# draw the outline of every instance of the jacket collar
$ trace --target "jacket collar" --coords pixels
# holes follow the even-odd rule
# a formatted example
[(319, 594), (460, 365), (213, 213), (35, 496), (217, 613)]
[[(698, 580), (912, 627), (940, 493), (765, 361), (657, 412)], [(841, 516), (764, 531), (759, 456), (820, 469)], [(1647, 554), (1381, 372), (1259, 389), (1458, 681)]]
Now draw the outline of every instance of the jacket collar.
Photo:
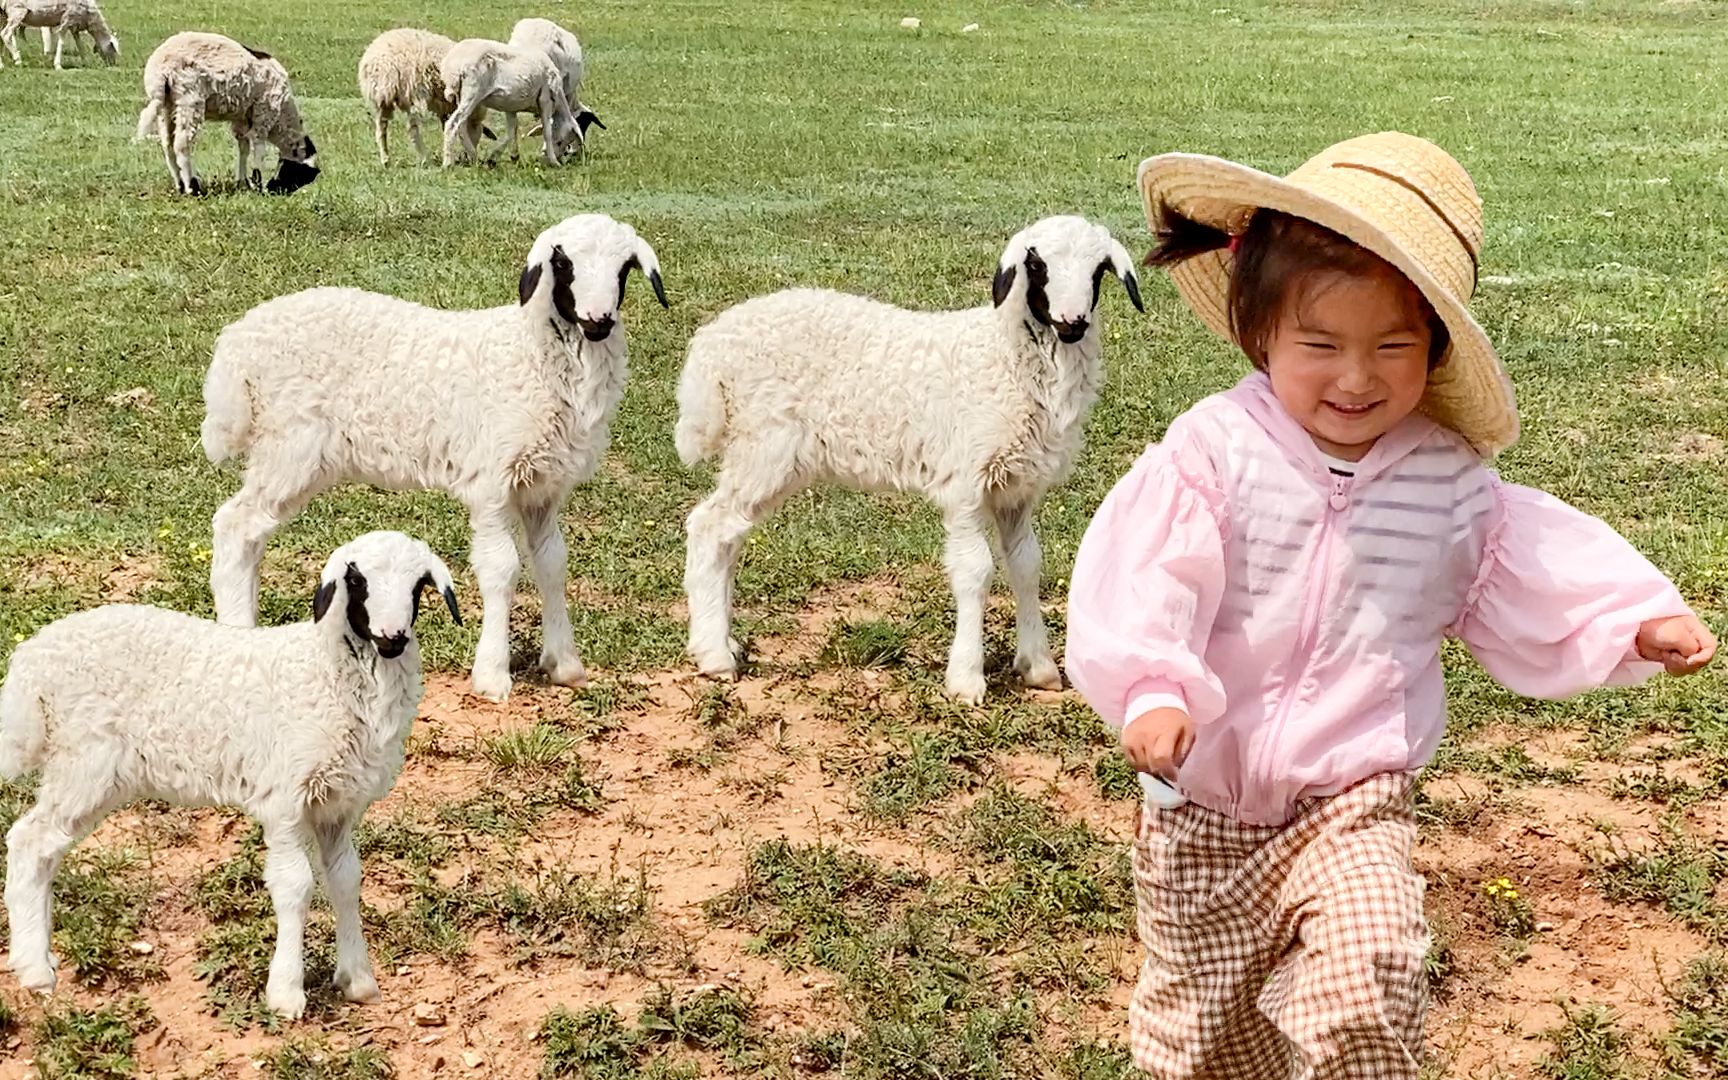
[[(1221, 396), (1243, 408), (1292, 461), (1298, 463), (1320, 481), (1330, 483), (1330, 473), (1322, 455), (1312, 438), (1275, 397), (1268, 375), (1255, 369)], [(1355, 477), (1360, 480), (1389, 469), (1441, 429), (1433, 420), (1413, 412), (1379, 439), (1359, 463)]]

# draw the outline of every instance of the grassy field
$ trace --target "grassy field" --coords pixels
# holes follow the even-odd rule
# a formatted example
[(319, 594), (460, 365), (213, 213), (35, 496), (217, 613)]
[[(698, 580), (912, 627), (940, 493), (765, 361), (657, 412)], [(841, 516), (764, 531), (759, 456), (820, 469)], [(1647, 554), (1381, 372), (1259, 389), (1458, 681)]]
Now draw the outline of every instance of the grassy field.
[[(1435, 139), (1467, 165), (1486, 201), (1488, 237), (1476, 310), (1513, 372), (1526, 434), (1498, 468), (1608, 519), (1654, 559), (1720, 632), (1727, 556), (1728, 177), (1726, 7), (1718, 2), (1120, 3), (588, 3), (512, 9), (453, 1), (116, 4), (122, 64), (50, 72), (33, 37), (0, 77), (0, 650), (61, 614), (122, 597), (208, 614), (209, 515), (239, 481), (199, 452), (200, 384), (216, 331), (261, 299), (317, 284), (350, 284), (449, 307), (506, 304), (532, 237), (560, 217), (597, 209), (632, 223), (658, 250), (673, 307), (662, 312), (638, 284), (626, 306), (634, 371), (606, 468), (567, 507), (578, 641), (597, 682), (578, 694), (523, 682), (508, 708), (461, 695), (478, 625), (422, 627), (433, 682), (402, 785), (369, 819), (366, 895), (386, 1002), (366, 1010), (318, 996), (308, 1022), (278, 1029), (258, 1002), (270, 924), (249, 828), (230, 814), (152, 810), (117, 817), (71, 859), (59, 885), (63, 993), (43, 1006), (0, 977), (0, 1076), (267, 1075), (752, 1076), (1127, 1077), (1125, 1005), (1136, 960), (1124, 840), (1132, 829), (1132, 787), (1103, 730), (1071, 694), (1020, 694), (1005, 675), (1012, 618), (992, 612), (992, 697), (982, 710), (953, 709), (937, 693), (949, 621), (935, 514), (915, 501), (820, 491), (794, 500), (750, 546), (739, 581), (740, 622), (761, 660), (738, 688), (706, 688), (680, 667), (681, 519), (705, 486), (672, 452), (673, 382), (690, 332), (729, 303), (792, 283), (836, 286), (915, 307), (980, 304), (1006, 236), (1046, 212), (1082, 212), (1141, 252), (1148, 240), (1131, 179), (1141, 157), (1168, 149), (1216, 152), (1281, 173), (1336, 138), (1393, 127)], [(1728, 686), (1719, 675), (1543, 705), (1499, 691), (1460, 653), (1450, 656), (1454, 730), (1426, 784), (1423, 857), (1436, 929), (1435, 1076), (1687, 1077), (1728, 1071)], [(584, 97), (607, 123), (580, 164), (448, 171), (417, 167), (400, 125), (393, 167), (379, 167), (353, 72), (366, 41), (395, 24), (494, 38), (531, 13), (575, 28), (591, 57)], [(232, 193), (229, 134), (207, 127), (197, 158), (213, 196), (177, 199), (155, 144), (132, 144), (143, 59), (170, 32), (217, 30), (276, 53), (290, 68), (326, 173), (289, 200)], [(1245, 369), (1153, 278), (1144, 319), (1105, 287), (1108, 379), (1076, 477), (1043, 507), (1047, 599), (1058, 631), (1066, 573), (1085, 522), (1113, 480), (1175, 414)], [(325, 553), (365, 528), (402, 527), (449, 556), (474, 611), (464, 514), (447, 499), (348, 490), (323, 497), (271, 542), (264, 618), (301, 619)], [(537, 654), (532, 600), (518, 613), (518, 660)], [(312, 974), (329, 969), (328, 926), (313, 933)], [(25, 789), (0, 789), (0, 825), (17, 813)]]

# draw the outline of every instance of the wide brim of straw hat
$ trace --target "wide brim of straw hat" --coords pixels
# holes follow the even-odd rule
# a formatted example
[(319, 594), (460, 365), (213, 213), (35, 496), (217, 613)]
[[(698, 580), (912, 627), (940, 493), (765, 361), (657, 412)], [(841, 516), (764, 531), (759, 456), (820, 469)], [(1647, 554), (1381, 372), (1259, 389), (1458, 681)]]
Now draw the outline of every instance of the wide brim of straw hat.
[[(1138, 183), (1150, 227), (1157, 232), (1165, 207), (1230, 234), (1241, 235), (1255, 211), (1270, 208), (1315, 222), (1366, 248), (1399, 270), (1420, 290), (1450, 331), (1451, 345), (1442, 363), (1432, 371), (1419, 410), (1459, 434), (1484, 458), (1516, 442), (1518, 425), (1514, 391), (1490, 340), (1465, 307), (1475, 282), (1475, 253), (1456, 223), (1444, 217), (1433, 196), (1407, 183), (1386, 183), (1386, 170), (1359, 165), (1349, 168), (1313, 168), (1327, 154), (1361, 143), (1367, 157), (1408, 152), (1412, 143), (1429, 148), (1454, 169), (1462, 181), (1441, 195), (1468, 200), (1477, 214), (1477, 239), (1480, 243), (1479, 206), (1466, 174), (1437, 147), (1411, 136), (1392, 133), (1339, 143), (1285, 179), (1215, 156), (1173, 153), (1148, 158), (1139, 165)], [(1169, 273), (1184, 300), (1211, 330), (1232, 342), (1227, 298), (1233, 256), (1222, 248), (1171, 265)], [(1448, 288), (1428, 266), (1431, 262), (1452, 281)]]

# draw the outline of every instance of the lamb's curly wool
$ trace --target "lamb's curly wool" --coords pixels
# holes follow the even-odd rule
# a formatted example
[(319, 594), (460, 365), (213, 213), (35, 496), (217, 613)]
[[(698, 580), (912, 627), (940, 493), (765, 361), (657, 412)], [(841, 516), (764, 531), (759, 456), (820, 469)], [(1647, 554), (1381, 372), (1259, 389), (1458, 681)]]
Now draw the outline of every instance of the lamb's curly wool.
[(443, 164), (449, 166), (474, 158), (486, 109), (497, 110), (505, 115), (506, 134), (491, 156), (494, 161), (508, 145), (513, 160), (517, 155), (517, 113), (537, 114), (543, 132), (543, 155), (548, 165), (559, 165), (565, 151), (581, 140), (586, 124), (578, 120), (563, 89), (563, 77), (547, 53), (539, 47), (511, 45), (485, 39), (464, 39), (451, 48), (439, 68), (445, 86), (456, 105), (445, 126)]
[(455, 107), (454, 97), (447, 93), (440, 72), (441, 62), (456, 42), (444, 35), (413, 28), (397, 28), (384, 32), (372, 41), (364, 52), (358, 64), (358, 89), (374, 116), (375, 132), (381, 163), (389, 164), (388, 127), (393, 113), (403, 111), (419, 158), (423, 161), (427, 158), (420, 130), (420, 113), (429, 114), (437, 119), (440, 129)]
[(543, 667), (554, 682), (579, 686), (585, 679), (565, 605), (566, 547), (557, 514), (573, 487), (594, 474), (609, 443), (611, 422), (627, 376), (627, 345), (619, 314), (628, 270), (641, 269), (665, 304), (655, 252), (629, 227), (601, 214), (568, 218), (537, 238), (519, 282), (520, 304), (475, 311), (445, 311), (354, 289), (319, 288), (267, 301), (221, 331), (204, 387), (203, 446), (213, 462), (246, 455), (245, 484), (215, 515), (211, 582), (219, 621), (248, 626), (256, 620), (259, 565), (268, 536), (319, 492), (342, 482), (359, 481), (389, 488), (445, 490), (467, 507), (474, 532), (472, 559), (486, 609), (472, 677), (476, 694), (503, 701), (510, 687), (508, 625), (519, 555), (511, 533), (520, 524), (543, 601)]
[(48, 52), (52, 42), (55, 70), (63, 67), (64, 46), (69, 38), (78, 56), (84, 55), (79, 33), (89, 33), (96, 52), (106, 64), (113, 65), (118, 59), (119, 43), (95, 0), (0, 0), (0, 13), (5, 16), (0, 35), (15, 64), (21, 63), (16, 37), (18, 30), (25, 27), (41, 27), (44, 52)]
[(270, 1008), (293, 1019), (303, 1011), (302, 930), (314, 883), (305, 848), (317, 842), (336, 919), (338, 957), (335, 982), (351, 1000), (374, 1000), (378, 993), (359, 922), (360, 865), (350, 837), (366, 808), (391, 788), (402, 764), (404, 743), (422, 695), (420, 655), (411, 629), (422, 589), (430, 585), (457, 612), (449, 571), (425, 544), (398, 533), (369, 533), (335, 550), (322, 573), (312, 621), (273, 629), (239, 629), (148, 606), (111, 605), (69, 616), (48, 625), (14, 651), (0, 697), (0, 776), (15, 778), (40, 768), (37, 801), (8, 832), (6, 900), (11, 936), (9, 965), (26, 988), (51, 992), (56, 980), (50, 944), (52, 878), (66, 851), (113, 810), (139, 799), (160, 799), (191, 806), (236, 805), (260, 821), (268, 848), (264, 874), (277, 915), (278, 937), (265, 996)]
[(282, 162), (270, 188), (287, 192), (316, 176), (316, 147), (304, 129), (286, 69), (274, 58), (218, 34), (183, 32), (169, 37), (148, 57), (143, 81), (146, 103), (139, 117), (137, 137), (141, 141), (156, 132), (179, 192), (201, 195), (204, 187), (192, 163), (193, 146), (204, 120), (226, 121), (231, 124), (238, 150), (236, 183), (260, 186), (260, 176), (249, 165), (253, 154), (262, 162), (266, 143), (276, 145)]
[(752, 299), (723, 312), (693, 336), (678, 388), (677, 449), (686, 464), (719, 457), (717, 488), (689, 516), (685, 583), (690, 605), (690, 651), (703, 673), (734, 674), (738, 647), (728, 634), (735, 560), (750, 529), (795, 492), (815, 482), (922, 492), (943, 510), (947, 532), (946, 562), (957, 603), (957, 628), (947, 670), (947, 688), (972, 703), (983, 698), (982, 611), (993, 567), (988, 531), (994, 526), (1018, 610), (1016, 670), (1034, 687), (1060, 686), (1038, 604), (1040, 552), (1030, 523), (1044, 491), (1065, 478), (1081, 445), (1083, 425), (1103, 377), (1097, 299), (1103, 273), (1116, 273), (1139, 308), (1138, 286), (1126, 250), (1102, 227), (1068, 216), (1043, 219), (1012, 237), (997, 267), (992, 305), (954, 312), (909, 311), (870, 299), (823, 290), (794, 289)]

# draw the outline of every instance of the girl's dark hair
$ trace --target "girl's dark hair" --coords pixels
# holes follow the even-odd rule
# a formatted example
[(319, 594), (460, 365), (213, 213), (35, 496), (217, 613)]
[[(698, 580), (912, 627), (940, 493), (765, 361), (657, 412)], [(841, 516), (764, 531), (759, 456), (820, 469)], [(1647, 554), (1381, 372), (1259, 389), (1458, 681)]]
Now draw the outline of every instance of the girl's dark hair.
[[(1255, 211), (1246, 230), (1237, 237), (1164, 207), (1154, 247), (1144, 261), (1149, 266), (1168, 266), (1204, 253), (1234, 245), (1234, 257), (1227, 301), (1231, 332), (1257, 369), (1266, 368), (1266, 348), (1293, 288), (1306, 294), (1322, 275), (1370, 276), (1389, 273), (1409, 283), (1402, 273), (1379, 256), (1330, 229), (1294, 215), (1266, 209)], [(1419, 314), (1430, 330), (1429, 367), (1437, 367), (1450, 345), (1450, 333), (1428, 300), (1411, 284), (1410, 290)]]

